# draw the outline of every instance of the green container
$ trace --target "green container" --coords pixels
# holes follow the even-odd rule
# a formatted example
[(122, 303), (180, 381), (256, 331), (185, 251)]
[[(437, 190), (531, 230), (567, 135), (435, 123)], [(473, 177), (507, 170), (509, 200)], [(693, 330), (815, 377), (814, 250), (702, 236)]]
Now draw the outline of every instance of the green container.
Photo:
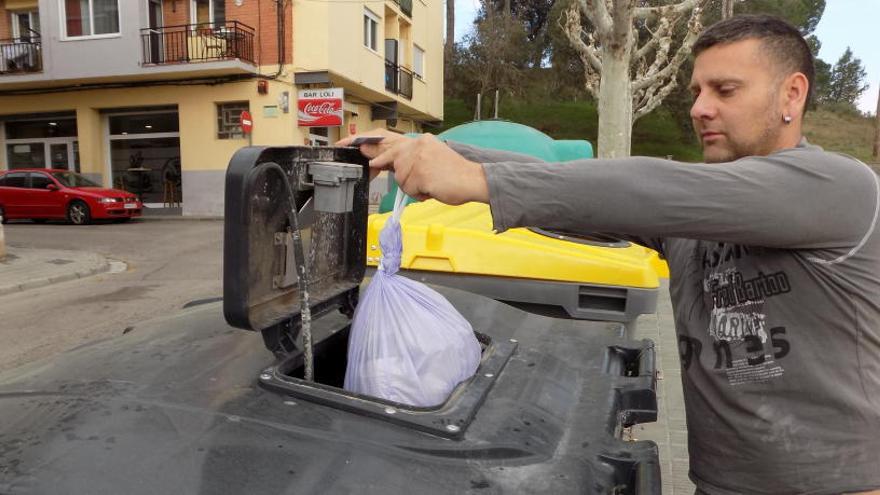
[[(587, 140), (556, 140), (533, 128), (513, 122), (498, 120), (483, 120), (466, 123), (447, 130), (437, 136), (438, 138), (493, 149), (515, 152), (535, 157), (547, 162), (560, 162), (593, 157), (593, 148)], [(384, 213), (392, 210), (398, 186), (392, 178), (390, 182), (390, 192), (383, 197), (379, 207), (379, 212)], [(408, 198), (406, 204), (416, 201), (412, 198)]]

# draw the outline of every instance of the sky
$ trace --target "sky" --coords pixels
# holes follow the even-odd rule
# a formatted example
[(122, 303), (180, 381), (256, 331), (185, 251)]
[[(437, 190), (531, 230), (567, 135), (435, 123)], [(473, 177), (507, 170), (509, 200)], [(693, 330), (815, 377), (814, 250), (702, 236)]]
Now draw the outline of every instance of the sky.
[[(877, 109), (878, 89), (880, 85), (880, 24), (880, 0), (826, 0), (826, 8), (822, 18), (814, 34), (818, 37), (822, 44), (819, 57), (832, 66), (849, 46), (852, 50), (855, 56), (860, 59), (867, 72), (867, 81), (871, 85), (856, 104), (864, 112), (874, 113)], [(472, 23), (480, 5), (480, 0), (447, 0), (456, 2), (455, 39), (459, 41), (472, 30)]]
[(858, 101), (858, 107), (864, 112), (874, 113), (877, 109), (878, 89), (880, 85), (880, 29), (877, 24), (880, 20), (880, 0), (826, 0), (826, 8), (814, 34), (818, 37), (822, 44), (819, 57), (826, 62), (833, 65), (845, 51), (848, 46), (852, 49), (854, 56), (860, 59), (867, 72), (867, 81), (871, 85)]

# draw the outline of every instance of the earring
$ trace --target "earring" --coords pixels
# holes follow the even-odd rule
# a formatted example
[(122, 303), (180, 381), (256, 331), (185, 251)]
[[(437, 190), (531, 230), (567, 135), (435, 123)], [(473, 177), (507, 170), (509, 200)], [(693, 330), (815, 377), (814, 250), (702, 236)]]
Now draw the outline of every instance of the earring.
[(792, 121), (792, 117), (788, 115), (784, 115), (782, 119), (785, 124), (790, 124)]

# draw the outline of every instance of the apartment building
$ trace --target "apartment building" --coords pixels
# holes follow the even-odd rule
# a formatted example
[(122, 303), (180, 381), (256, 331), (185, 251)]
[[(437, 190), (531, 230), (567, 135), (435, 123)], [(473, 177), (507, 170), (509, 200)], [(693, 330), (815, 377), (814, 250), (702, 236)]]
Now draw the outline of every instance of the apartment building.
[[(442, 120), (443, 68), (442, 56), (443, 12), (440, 0), (366, 0), (362, 2), (323, 0), (0, 0), (0, 169), (47, 167), (76, 170), (108, 187), (122, 188), (139, 194), (149, 207), (186, 215), (222, 215), (224, 172), (232, 153), (246, 145), (328, 144), (351, 133), (382, 127), (402, 132), (418, 132)], [(245, 135), (241, 125), (242, 111), (251, 115), (252, 132)]]

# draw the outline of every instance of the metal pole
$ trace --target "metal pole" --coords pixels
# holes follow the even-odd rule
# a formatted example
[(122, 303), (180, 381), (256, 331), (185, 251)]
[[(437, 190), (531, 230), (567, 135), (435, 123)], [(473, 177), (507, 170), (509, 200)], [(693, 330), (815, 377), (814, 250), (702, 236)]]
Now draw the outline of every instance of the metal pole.
[(477, 121), (481, 120), (481, 93), (477, 93), (477, 100), (475, 114), (475, 119), (473, 120)]
[(876, 162), (880, 162), (880, 84), (878, 84), (878, 99), (876, 112), (875, 117), (875, 133), (873, 151), (873, 157)]
[(4, 215), (0, 214), (0, 261), (6, 258), (6, 250), (4, 233), (3, 224), (3, 216)]
[(494, 119), (498, 119), (498, 115), (499, 97), (499, 90), (496, 89), (495, 93), (494, 110)]

